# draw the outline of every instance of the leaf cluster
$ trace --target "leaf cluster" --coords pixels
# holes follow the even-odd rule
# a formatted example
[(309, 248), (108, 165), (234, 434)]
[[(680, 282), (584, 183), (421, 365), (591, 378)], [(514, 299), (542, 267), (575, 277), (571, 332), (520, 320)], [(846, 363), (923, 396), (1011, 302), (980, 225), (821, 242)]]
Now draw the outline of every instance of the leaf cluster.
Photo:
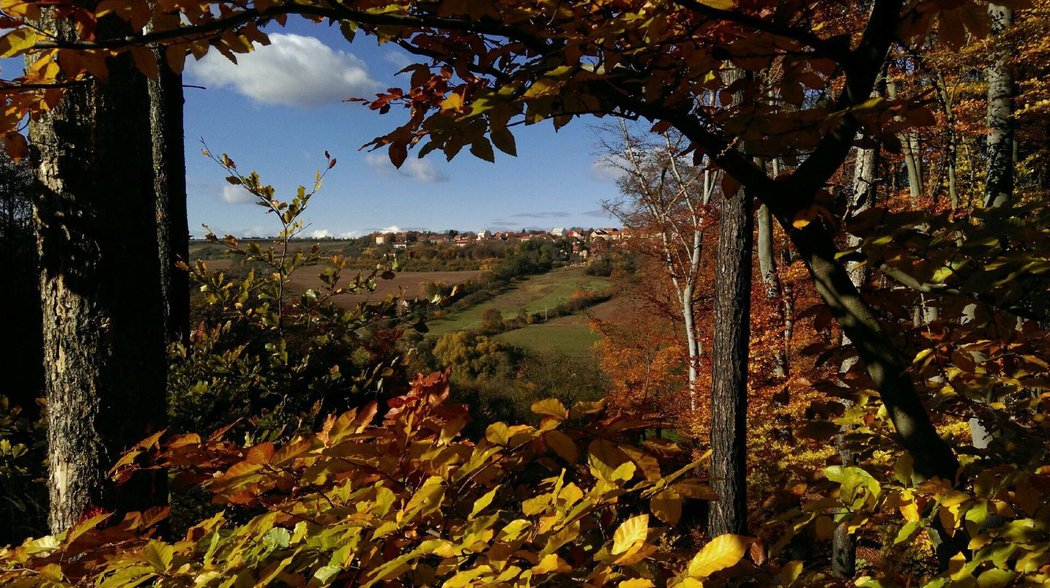
[[(555, 399), (534, 403), (533, 410), (541, 419), (539, 426), (491, 424), (481, 439), (465, 439), (460, 432), (469, 420), (465, 407), (447, 404), (448, 373), (417, 378), (408, 394), (391, 399), (382, 417), (377, 402), (327, 419), (319, 430), (278, 443), (237, 444), (219, 432), (207, 438), (194, 434), (152, 437), (139, 444), (112, 469), (116, 479), (124, 479), (141, 464), (169, 469), (175, 485), (192, 485), (206, 490), (223, 511), (194, 525), (179, 540), (158, 540), (154, 528), (165, 513), (159, 510), (114, 520), (106, 513), (86, 519), (68, 531), (0, 551), (0, 581), (12, 586), (49, 586), (77, 584), (183, 586), (284, 585), (549, 585), (694, 586), (743, 560), (750, 540), (732, 535), (717, 538), (693, 556), (674, 526), (693, 500), (710, 500), (712, 490), (691, 474), (696, 468), (672, 442), (638, 438), (638, 433), (657, 424), (628, 414), (606, 412), (602, 403), (579, 403), (568, 409)], [(235, 510), (254, 513), (245, 522), (236, 522)]]

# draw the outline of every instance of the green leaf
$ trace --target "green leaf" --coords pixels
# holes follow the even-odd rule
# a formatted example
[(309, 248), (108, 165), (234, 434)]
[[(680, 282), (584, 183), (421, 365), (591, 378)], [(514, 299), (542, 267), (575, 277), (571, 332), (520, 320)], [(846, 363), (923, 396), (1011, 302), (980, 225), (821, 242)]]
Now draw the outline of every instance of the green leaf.
[(342, 567), (331, 565), (327, 565), (317, 569), (314, 573), (313, 578), (315, 579), (323, 585), (328, 584), (332, 578), (336, 576), (341, 571)]
[(980, 574), (977, 579), (977, 584), (979, 588), (1001, 588), (1006, 586), (1012, 582), (1016, 576), (1015, 572), (1007, 570), (992, 568)]
[(916, 535), (922, 526), (922, 520), (909, 522), (902, 526), (894, 541), (894, 546), (905, 541), (909, 540)]
[(162, 572), (166, 571), (170, 568), (174, 553), (174, 547), (170, 545), (157, 541), (150, 541), (146, 546), (143, 552), (144, 559), (158, 571)]

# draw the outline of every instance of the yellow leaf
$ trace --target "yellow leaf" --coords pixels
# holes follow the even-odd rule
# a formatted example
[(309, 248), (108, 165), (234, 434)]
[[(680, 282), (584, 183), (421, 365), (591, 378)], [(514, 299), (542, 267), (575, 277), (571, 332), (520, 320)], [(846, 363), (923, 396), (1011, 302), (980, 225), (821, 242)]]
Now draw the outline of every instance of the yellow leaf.
[(643, 514), (631, 518), (623, 522), (615, 531), (613, 537), (613, 544), (611, 552), (614, 556), (625, 552), (636, 545), (645, 541), (648, 534), (648, 525), (649, 515)]
[(496, 445), (506, 445), (509, 441), (509, 429), (505, 423), (497, 422), (489, 426), (486, 430), (485, 436), (488, 441)]
[(864, 102), (852, 108), (853, 112), (864, 111), (868, 111), (873, 110), (879, 107), (886, 102), (885, 98), (879, 97), (874, 97), (876, 98), (871, 98)]
[(653, 554), (657, 550), (657, 546), (644, 543), (636, 545), (623, 554), (618, 557), (613, 563), (619, 566), (632, 566), (641, 562)]
[(687, 478), (673, 485), (672, 489), (682, 496), (698, 500), (714, 501), (719, 499), (717, 493), (708, 485), (695, 478)]
[(800, 560), (793, 560), (784, 565), (781, 572), (781, 584), (787, 586), (793, 583), (800, 575), (803, 569), (803, 562)]
[(687, 572), (691, 578), (703, 579), (718, 571), (734, 566), (742, 559), (753, 539), (739, 535), (725, 534), (713, 539), (690, 561)]
[(618, 586), (618, 588), (654, 588), (655, 584), (651, 580), (644, 578), (635, 578), (627, 580), (621, 581)]
[(550, 398), (531, 404), (531, 411), (536, 414), (551, 416), (563, 421), (568, 415), (568, 411), (560, 401), (554, 398)]
[(809, 225), (818, 215), (818, 209), (815, 205), (797, 212), (792, 220), (792, 226), (797, 229), (802, 229)]
[(440, 104), (441, 110), (459, 110), (463, 105), (463, 98), (460, 94), (452, 93), (447, 96)]
[(533, 574), (544, 574), (554, 572), (566, 573), (572, 571), (572, 567), (564, 560), (560, 558), (554, 553), (550, 553), (543, 558), (536, 567), (532, 568)]
[(501, 486), (497, 486), (475, 501), (470, 517), (473, 518), (488, 506), (490, 505), (497, 492)]
[(37, 33), (31, 29), (25, 28), (17, 29), (0, 38), (0, 58), (7, 58), (19, 55), (31, 49), (37, 41)]

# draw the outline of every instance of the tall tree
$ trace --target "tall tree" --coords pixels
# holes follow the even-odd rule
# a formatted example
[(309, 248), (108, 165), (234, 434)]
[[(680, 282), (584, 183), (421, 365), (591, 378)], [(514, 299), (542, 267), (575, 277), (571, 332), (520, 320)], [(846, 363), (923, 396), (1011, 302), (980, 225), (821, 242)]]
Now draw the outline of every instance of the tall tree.
[(696, 289), (700, 273), (707, 216), (707, 208), (714, 190), (714, 175), (709, 168), (690, 165), (681, 154), (684, 146), (680, 134), (667, 133), (655, 137), (656, 142), (647, 142), (631, 132), (624, 121), (620, 121), (613, 142), (603, 138), (608, 156), (605, 161), (624, 172), (618, 186), (627, 201), (610, 205), (610, 210), (619, 217), (625, 226), (641, 233), (658, 235), (656, 248), (645, 248), (654, 251), (671, 283), (686, 342), (689, 407), (695, 412), (699, 403), (698, 379), (703, 348), (696, 324)]
[[(51, 529), (57, 532), (70, 527), (89, 507), (140, 509), (165, 500), (164, 482), (144, 475), (118, 491), (107, 483), (105, 472), (123, 450), (163, 427), (165, 382), (164, 337), (152, 151), (150, 143), (149, 100), (145, 76), (136, 69), (129, 53), (108, 60), (108, 80), (72, 84), (55, 107), (30, 123), (30, 139), (35, 148), (40, 192), (34, 204), (41, 267), (40, 284), (44, 321), (45, 377), (48, 423), (48, 449)], [(45, 10), (41, 26), (54, 30), (58, 39), (75, 42), (78, 34), (74, 24)], [(126, 34), (124, 22), (113, 17), (99, 21), (98, 38)]]

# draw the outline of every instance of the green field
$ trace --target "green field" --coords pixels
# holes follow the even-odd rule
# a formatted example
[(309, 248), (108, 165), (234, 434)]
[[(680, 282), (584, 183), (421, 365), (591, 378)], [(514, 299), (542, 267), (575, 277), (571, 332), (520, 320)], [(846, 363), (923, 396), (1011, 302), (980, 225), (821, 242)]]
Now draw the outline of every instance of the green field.
[(588, 318), (583, 316), (575, 315), (561, 318), (554, 321), (527, 326), (523, 328), (509, 331), (496, 336), (498, 340), (527, 350), (538, 351), (555, 351), (570, 356), (578, 357), (587, 355), (600, 336), (590, 329)]
[[(596, 292), (601, 291), (608, 287), (611, 282), (606, 278), (586, 275), (583, 268), (564, 268), (516, 282), (511, 289), (485, 302), (462, 310), (442, 319), (433, 321), (429, 325), (432, 334), (439, 336), (446, 333), (475, 328), (481, 325), (481, 317), (488, 310), (494, 308), (500, 311), (504, 319), (513, 318), (523, 311), (527, 313), (541, 313), (569, 300), (574, 292), (581, 289)], [(529, 331), (534, 328), (539, 329), (544, 325), (534, 325), (520, 331)]]

